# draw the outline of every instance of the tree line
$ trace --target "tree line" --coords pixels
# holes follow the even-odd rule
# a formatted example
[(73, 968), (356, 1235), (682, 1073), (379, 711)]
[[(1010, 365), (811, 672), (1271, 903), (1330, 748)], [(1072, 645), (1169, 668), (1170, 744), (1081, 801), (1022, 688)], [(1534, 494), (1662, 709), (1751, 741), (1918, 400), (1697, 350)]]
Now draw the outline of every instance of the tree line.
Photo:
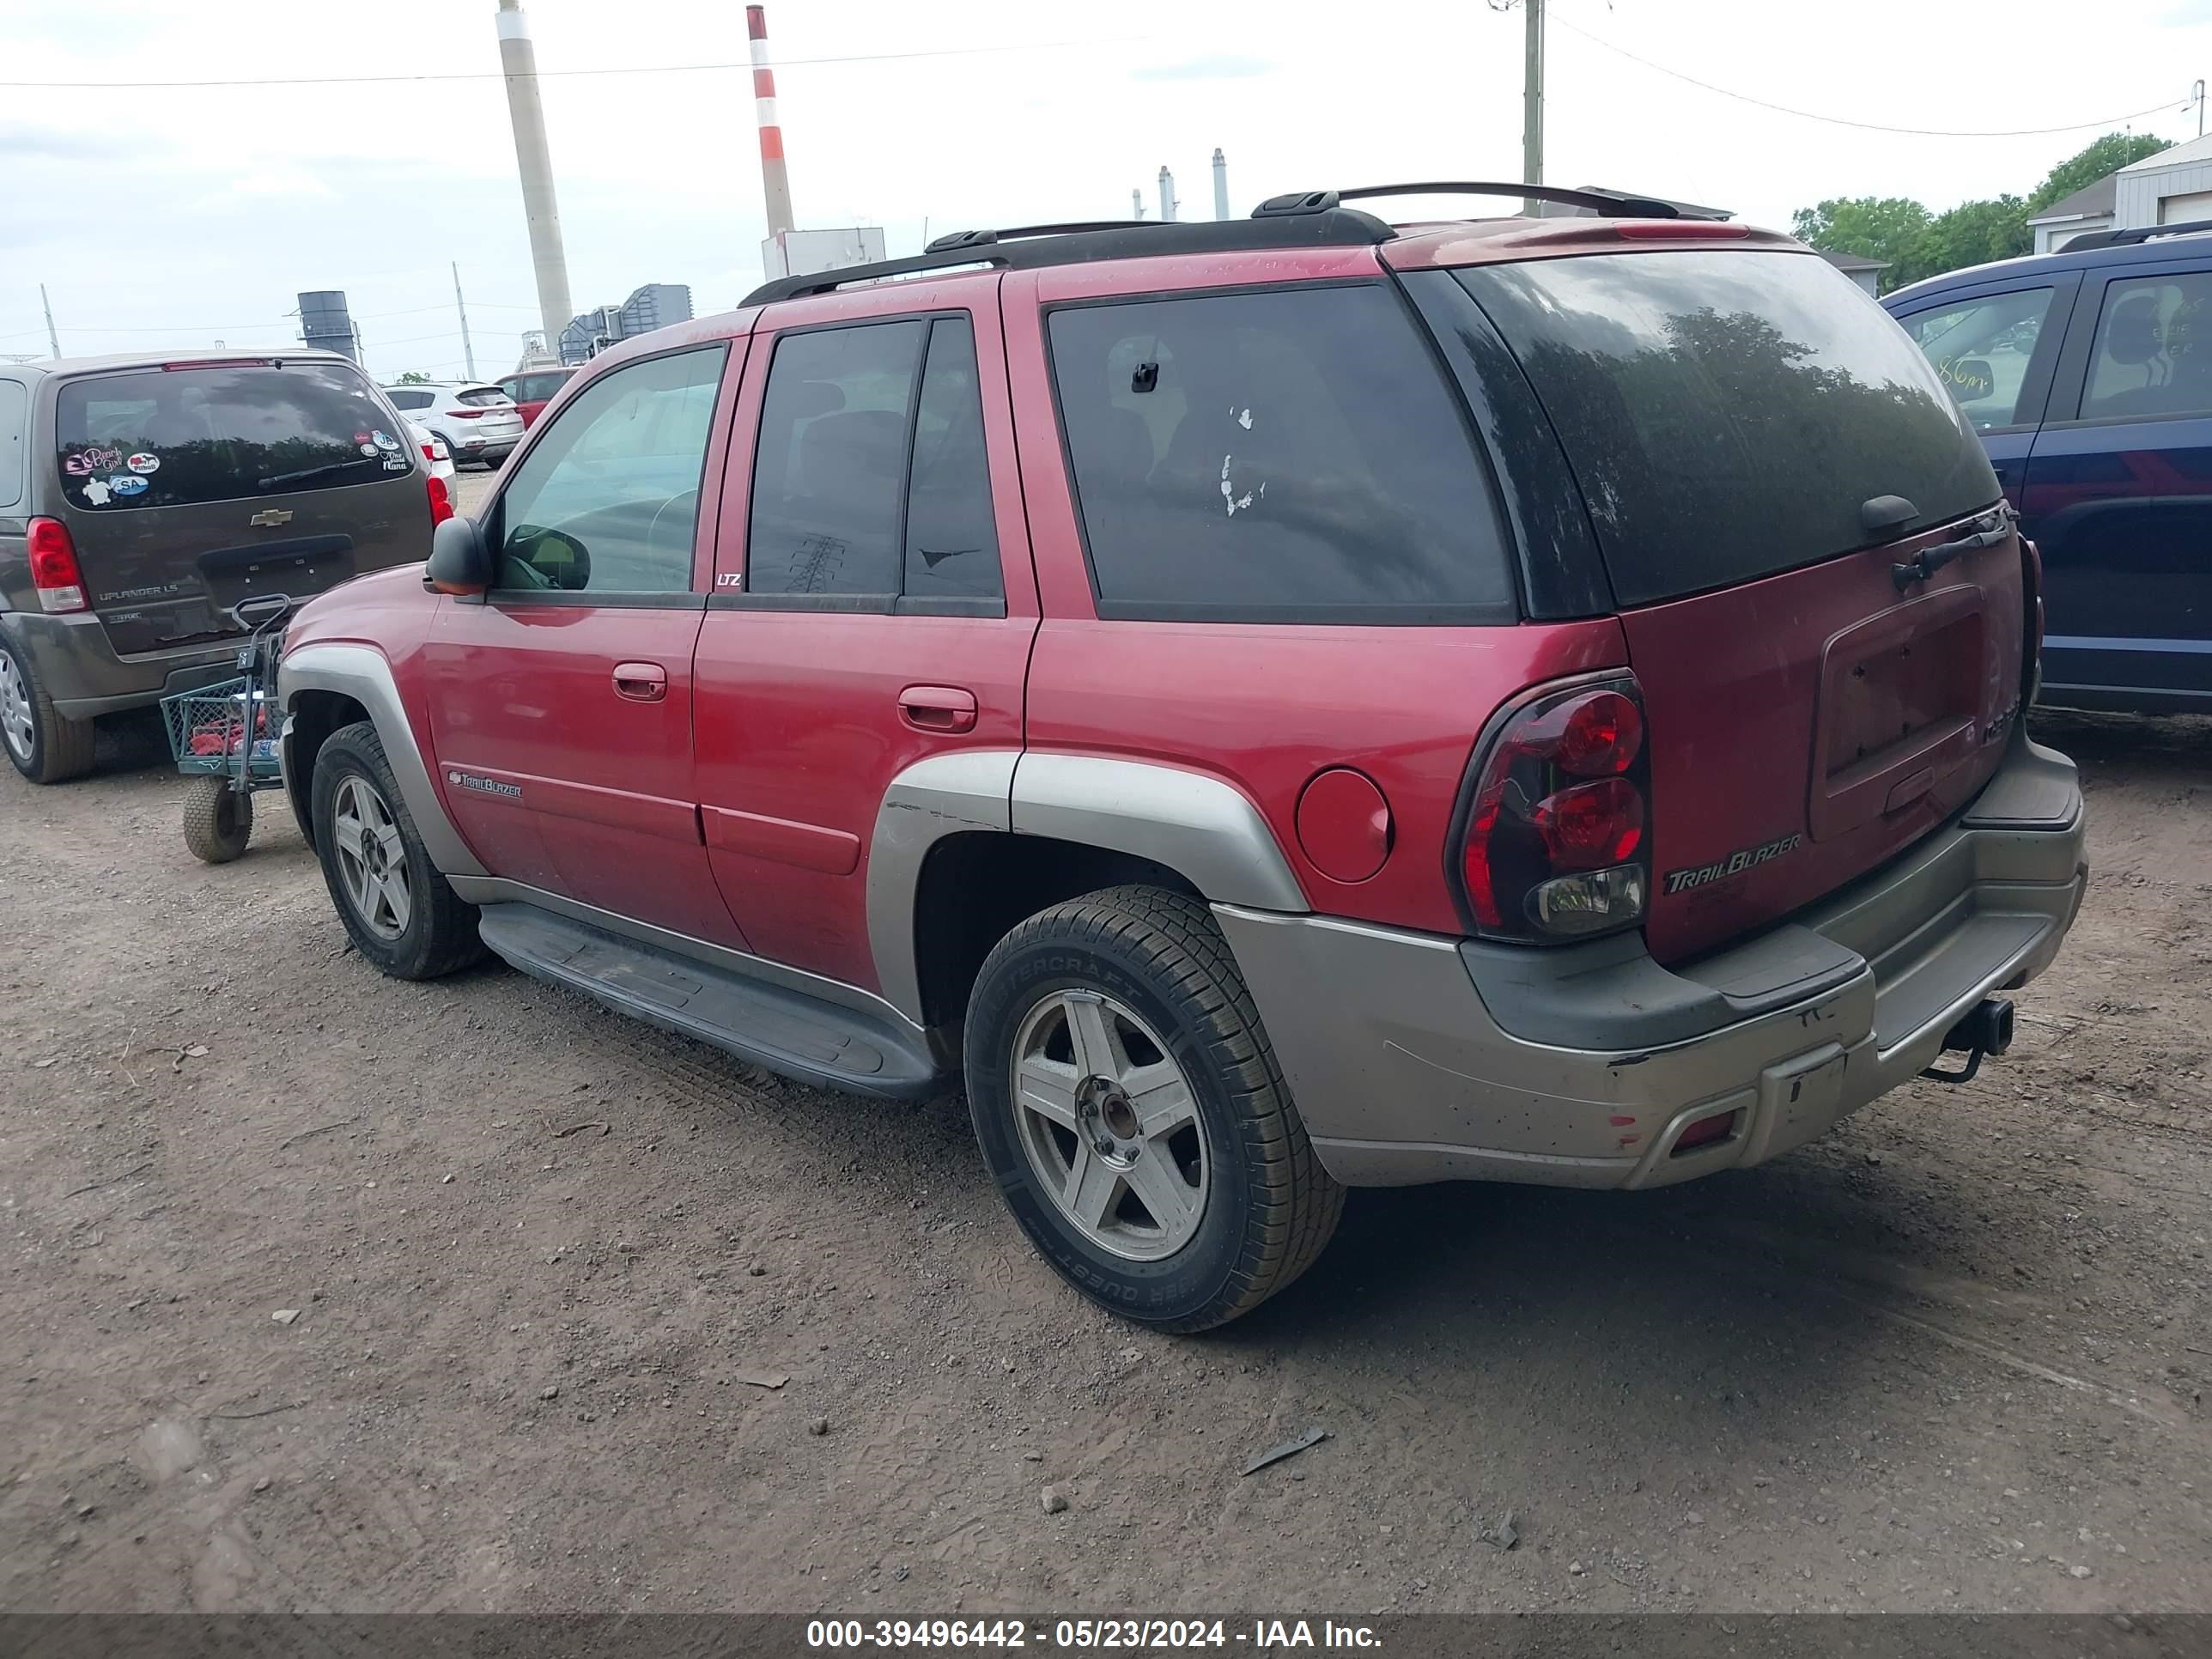
[(2168, 149), (2169, 142), (2150, 135), (2115, 132), (2104, 135), (2054, 167), (2032, 193), (1968, 201), (1939, 214), (1909, 197), (1831, 198), (1793, 214), (1793, 233), (1815, 247), (1888, 262), (1879, 280), (1883, 293), (1952, 270), (2030, 253), (2034, 245), (2029, 221), (2056, 203), (2129, 164)]

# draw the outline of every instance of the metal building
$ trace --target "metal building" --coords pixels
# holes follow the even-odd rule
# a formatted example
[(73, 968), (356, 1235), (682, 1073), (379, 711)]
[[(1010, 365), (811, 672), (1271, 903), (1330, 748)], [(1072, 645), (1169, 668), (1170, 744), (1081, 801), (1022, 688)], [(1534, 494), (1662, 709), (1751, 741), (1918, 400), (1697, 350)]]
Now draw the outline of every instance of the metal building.
[(297, 295), (303, 342), (310, 347), (338, 352), (356, 362), (360, 362), (360, 343), (343, 291), (305, 291)]
[(690, 319), (694, 313), (689, 285), (651, 283), (635, 290), (623, 304), (603, 306), (575, 315), (560, 332), (557, 347), (560, 362), (569, 365), (583, 363), (615, 342), (638, 337), (669, 325)]

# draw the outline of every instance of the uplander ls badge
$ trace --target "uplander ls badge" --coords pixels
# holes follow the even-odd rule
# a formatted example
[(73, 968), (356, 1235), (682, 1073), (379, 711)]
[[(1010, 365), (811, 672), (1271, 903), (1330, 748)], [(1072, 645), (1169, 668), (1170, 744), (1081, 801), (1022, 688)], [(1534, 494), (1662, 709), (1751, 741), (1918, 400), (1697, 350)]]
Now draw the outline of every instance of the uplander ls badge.
[(520, 799), (524, 793), (520, 787), (501, 781), (476, 775), (454, 769), (448, 769), (447, 778), (449, 784), (471, 791)]
[(1802, 843), (1802, 834), (1794, 834), (1765, 844), (1735, 852), (1723, 860), (1701, 866), (1676, 870), (1665, 873), (1663, 889), (1667, 895), (1679, 894), (1734, 875), (1795, 850)]

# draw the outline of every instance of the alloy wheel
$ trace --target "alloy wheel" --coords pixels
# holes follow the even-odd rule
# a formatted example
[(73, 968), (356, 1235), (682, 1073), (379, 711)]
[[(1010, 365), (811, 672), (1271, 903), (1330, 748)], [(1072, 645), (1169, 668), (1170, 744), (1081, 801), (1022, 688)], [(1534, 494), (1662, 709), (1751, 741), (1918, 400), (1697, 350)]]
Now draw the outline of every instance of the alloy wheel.
[(374, 784), (356, 773), (340, 781), (333, 798), (331, 824), (343, 885), (348, 900), (358, 918), (380, 939), (396, 941), (406, 932), (414, 907), (403, 836), (391, 809)]
[(1031, 1007), (1018, 1030), (1011, 1057), (1012, 1089), (1019, 1139), (1040, 1187), (1083, 1236), (1116, 1256), (1156, 1261), (1176, 1254), (1194, 1237), (1206, 1212), (1211, 1171), (1195, 1096), (1188, 1079), (1152, 1027), (1126, 1006), (1100, 993), (1073, 989), (1053, 993)]
[(26, 765), (29, 763), (36, 738), (30, 690), (23, 673), (12, 654), (0, 650), (0, 734), (16, 759)]

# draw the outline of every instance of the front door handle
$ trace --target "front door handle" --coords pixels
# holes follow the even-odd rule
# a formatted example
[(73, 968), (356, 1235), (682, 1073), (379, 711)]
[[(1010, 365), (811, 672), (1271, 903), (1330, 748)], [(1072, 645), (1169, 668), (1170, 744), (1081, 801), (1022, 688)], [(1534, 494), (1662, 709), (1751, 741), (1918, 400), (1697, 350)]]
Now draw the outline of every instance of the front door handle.
[(917, 685), (906, 688), (898, 696), (902, 720), (911, 728), (929, 732), (965, 732), (975, 728), (979, 708), (974, 694), (963, 689), (936, 685)]
[(667, 676), (665, 669), (660, 665), (644, 662), (624, 662), (616, 665), (612, 672), (612, 682), (617, 695), (627, 700), (645, 702), (658, 702), (665, 700), (667, 691)]

